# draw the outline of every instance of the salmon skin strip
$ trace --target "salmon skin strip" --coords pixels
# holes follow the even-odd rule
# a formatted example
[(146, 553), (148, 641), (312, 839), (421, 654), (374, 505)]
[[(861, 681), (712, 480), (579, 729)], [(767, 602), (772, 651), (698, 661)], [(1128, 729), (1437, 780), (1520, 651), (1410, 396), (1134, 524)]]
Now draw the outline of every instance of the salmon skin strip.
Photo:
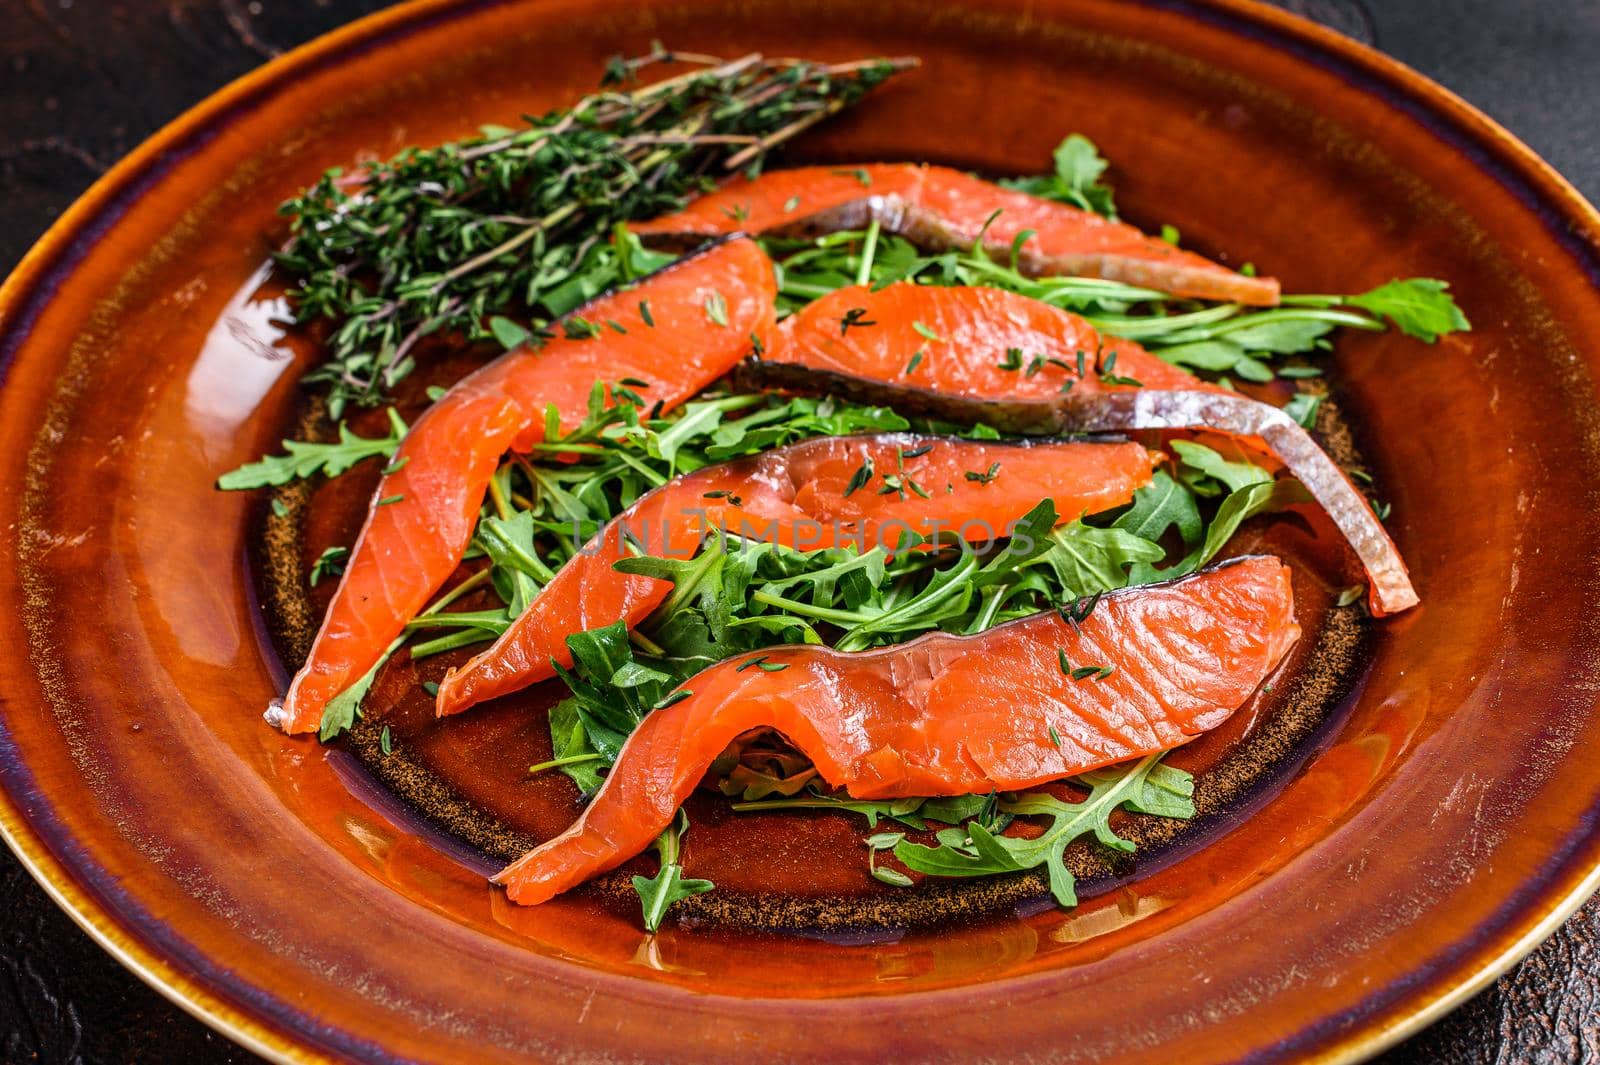
[(1235, 436), (1261, 439), (1311, 494), (1347, 540), (1369, 577), (1368, 605), (1372, 614), (1379, 617), (1408, 610), (1420, 602), (1398, 549), (1366, 498), (1302, 426), (1278, 407), (1226, 392), (1141, 390), (1130, 393), (1070, 396), (1057, 400), (1056, 432), (1093, 432), (1208, 428)]
[[(807, 551), (853, 543), (867, 550), (880, 544), (892, 550), (905, 534), (958, 536), (979, 542), (996, 538), (1047, 497), (1064, 521), (1120, 506), (1150, 479), (1157, 456), (1137, 444), (1048, 441), (1005, 443), (905, 434), (814, 439), (685, 475), (642, 497), (568, 562), (494, 645), (440, 683), (437, 706), (442, 716), (554, 676), (552, 660), (570, 666), (567, 636), (624, 620), (633, 628), (668, 596), (671, 582), (617, 572), (612, 565), (627, 555), (625, 535), (656, 556), (691, 558), (707, 531), (722, 530)], [(909, 486), (905, 492), (882, 494), (881, 473), (901, 477)], [(875, 472), (870, 483), (856, 483), (867, 468)]]
[[(305, 665), (297, 673), (283, 702), (268, 709), (267, 719), (290, 734), (317, 730), (327, 702), (366, 674), (457, 567), (469, 543), (488, 482), (505, 451), (525, 449), (543, 440), (547, 409), (553, 406), (565, 428), (582, 423), (594, 383), (636, 379), (635, 390), (670, 409), (699, 392), (752, 350), (769, 344), (774, 326), (776, 286), (773, 264), (753, 241), (737, 237), (670, 265), (630, 287), (600, 297), (574, 313), (592, 325), (592, 337), (557, 336), (540, 347), (515, 349), (463, 379), (419, 417), (402, 442), (379, 485), (345, 571)], [(717, 299), (726, 327), (713, 322), (707, 304)]]
[[(1128, 341), (1099, 337), (1085, 320), (1027, 297), (997, 290), (898, 283), (874, 293), (857, 287), (830, 294), (780, 324), (776, 343), (766, 358), (746, 361), (734, 376), (738, 386), (836, 395), (963, 424), (982, 422), (1003, 431), (1035, 435), (1206, 428), (1264, 445), (1306, 487), (1348, 541), (1369, 576), (1369, 606), (1376, 617), (1401, 612), (1420, 602), (1400, 553), (1364, 496), (1300, 425), (1277, 408), (1206, 383)], [(1116, 377), (1138, 380), (1142, 387), (1106, 383), (1093, 372), (1095, 352), (1114, 353)], [(999, 369), (1011, 348), (1021, 350), (1024, 369)], [(1029, 376), (1027, 362), (1038, 354), (1056, 359)], [(1078, 379), (1076, 351), (1086, 351), (1085, 377)], [(908, 358), (919, 349), (925, 357), (908, 373)], [(930, 342), (913, 323), (942, 337)], [(846, 314), (865, 324), (840, 327)]]
[[(973, 637), (934, 633), (895, 647), (855, 654), (802, 646), (763, 650), (764, 670), (739, 670), (750, 654), (717, 664), (686, 682), (693, 694), (646, 716), (576, 823), (496, 875), (514, 903), (537, 904), (621, 863), (650, 846), (729, 742), (752, 730), (775, 729), (811, 759), (823, 781), (859, 799), (972, 794), (1016, 790), (1179, 746), (1224, 721), (1269, 677), (1298, 638), (1289, 569), (1275, 558), (1258, 556), (1233, 561), (1176, 581), (1110, 593), (1077, 625), (1051, 611), (1001, 625)], [(1073, 665), (1109, 667), (1104, 677), (1074, 680), (1061, 668), (1061, 655)]]
[(1034, 234), (1019, 248), (1018, 267), (1030, 275), (1099, 277), (1188, 297), (1269, 306), (1279, 302), (1279, 283), (1274, 279), (1243, 275), (1129, 226), (1065, 204), (1010, 190), (951, 168), (908, 164), (877, 164), (850, 168), (814, 167), (768, 172), (752, 180), (739, 178), (692, 202), (681, 212), (633, 225), (634, 232), (646, 236), (784, 232), (802, 234), (863, 227), (872, 221), (926, 249), (970, 248), (981, 238), (988, 252), (1009, 258), (1016, 238), (1030, 229)]

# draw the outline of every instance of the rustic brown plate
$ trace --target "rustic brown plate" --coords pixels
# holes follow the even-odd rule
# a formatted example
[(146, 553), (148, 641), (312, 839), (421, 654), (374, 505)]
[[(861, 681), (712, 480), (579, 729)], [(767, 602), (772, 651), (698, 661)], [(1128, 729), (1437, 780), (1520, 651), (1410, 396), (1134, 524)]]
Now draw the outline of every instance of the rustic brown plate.
[[(0, 290), (0, 647), (4, 647), (0, 822), (11, 845), (67, 910), (141, 976), (232, 1038), (280, 1059), (1074, 1060), (1355, 1059), (1436, 1018), (1528, 950), (1596, 886), (1599, 801), (1600, 501), (1595, 373), (1600, 367), (1600, 218), (1567, 184), (1485, 117), (1408, 70), (1305, 22), (1239, 2), (823, 0), (562, 0), (520, 5), (440, 0), (399, 7), (295, 52), (221, 92), (134, 153), (64, 217)], [(1064, 913), (1050, 911), (845, 941), (674, 928), (647, 940), (627, 916), (579, 897), (520, 911), (482, 884), (482, 859), (418, 822), (348, 756), (263, 728), (258, 712), (286, 678), (261, 624), (248, 548), (259, 504), (211, 491), (214, 476), (272, 446), (291, 416), (304, 350), (278, 343), (269, 303), (254, 301), (276, 203), (327, 166), (449, 137), (578, 96), (609, 52), (641, 49), (652, 35), (697, 51), (922, 55), (927, 66), (809, 145), (822, 157), (926, 158), (1000, 172), (1037, 169), (1063, 131), (1084, 131), (1113, 159), (1120, 204), (1137, 222), (1175, 222), (1192, 245), (1258, 263), (1295, 291), (1349, 291), (1405, 274), (1447, 277), (1478, 328), (1429, 350), (1391, 338), (1346, 338), (1338, 352), (1343, 401), (1394, 504), (1393, 526), (1426, 602), (1375, 629), (1358, 687), (1295, 777), (1207, 844)]]

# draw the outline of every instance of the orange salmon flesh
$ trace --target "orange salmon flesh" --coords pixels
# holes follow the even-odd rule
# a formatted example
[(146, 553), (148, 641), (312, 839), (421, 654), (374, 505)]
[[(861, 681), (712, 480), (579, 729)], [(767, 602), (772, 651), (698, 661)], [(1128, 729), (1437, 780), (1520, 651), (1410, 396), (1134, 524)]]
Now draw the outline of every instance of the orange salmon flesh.
[[(1271, 307), (1279, 301), (1279, 284), (1275, 279), (1243, 275), (1129, 226), (1062, 203), (1011, 190), (947, 167), (906, 164), (877, 164), (854, 167), (812, 167), (767, 172), (752, 180), (737, 178), (677, 213), (632, 226), (642, 236), (716, 235), (736, 232), (825, 231), (863, 227), (871, 220), (923, 247), (968, 249), (980, 240), (993, 256), (1007, 261), (1016, 247), (1021, 269), (1028, 274), (1097, 277), (1189, 297)], [(1031, 230), (1032, 235), (1017, 246), (1017, 239)]]
[(328, 702), (364, 676), (457, 567), (468, 546), (488, 483), (505, 451), (527, 448), (543, 439), (547, 409), (553, 407), (565, 428), (582, 422), (594, 382), (643, 381), (634, 390), (669, 409), (700, 392), (751, 350), (771, 343), (777, 283), (772, 263), (754, 242), (742, 238), (726, 241), (674, 263), (632, 287), (609, 293), (576, 312), (598, 331), (581, 339), (559, 335), (538, 347), (513, 350), (459, 382), (416, 420), (387, 468), (306, 664), (298, 671), (282, 704), (269, 710), (268, 719), (290, 734), (316, 731)]
[[(957, 795), (1021, 789), (1178, 746), (1225, 721), (1270, 676), (1298, 638), (1289, 571), (1277, 558), (1243, 558), (1174, 582), (1110, 593), (1078, 624), (1052, 611), (1008, 623), (975, 636), (933, 634), (890, 648), (852, 655), (809, 646), (779, 648), (718, 663), (685, 683), (691, 695), (646, 717), (575, 824), (497, 874), (513, 902), (538, 904), (646, 850), (731, 740), (753, 730), (776, 729), (811, 759), (824, 781), (858, 799)], [(1062, 669), (1062, 656), (1069, 664), (1102, 666), (1104, 675), (1075, 680)], [(765, 668), (740, 670), (746, 660), (763, 656)]]
[[(494, 645), (440, 683), (438, 711), (447, 715), (555, 675), (551, 660), (570, 666), (569, 635), (623, 621), (634, 627), (669, 594), (670, 582), (614, 571), (613, 564), (625, 555), (625, 534), (656, 556), (690, 557), (707, 531), (722, 530), (807, 551), (853, 543), (862, 548), (893, 547), (902, 534), (954, 534), (973, 541), (996, 539), (1044, 498), (1052, 499), (1063, 521), (1120, 506), (1149, 480), (1157, 455), (1136, 444), (1069, 442), (1008, 443), (893, 434), (814, 439), (683, 476), (641, 498), (565, 565)], [(905, 491), (884, 493), (886, 475), (899, 478)], [(853, 479), (870, 469), (871, 479), (853, 487)]]

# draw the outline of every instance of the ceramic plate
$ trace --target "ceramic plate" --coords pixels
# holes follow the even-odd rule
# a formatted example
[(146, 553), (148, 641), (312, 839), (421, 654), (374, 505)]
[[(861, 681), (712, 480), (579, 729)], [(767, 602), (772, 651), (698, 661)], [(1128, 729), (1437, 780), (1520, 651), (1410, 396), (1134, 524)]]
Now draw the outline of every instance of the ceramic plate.
[[(1600, 541), (1595, 371), (1600, 367), (1600, 217), (1518, 142), (1445, 91), (1366, 49), (1272, 10), (1231, 2), (827, 0), (558, 0), (526, 5), (445, 0), (394, 8), (274, 62), (183, 116), (99, 182), (44, 238), (0, 291), (0, 670), (0, 819), (9, 842), (56, 898), (118, 958), (220, 1031), (279, 1060), (1080, 1060), (1356, 1059), (1437, 1018), (1527, 951), (1595, 887), (1600, 743)], [(259, 720), (293, 659), (273, 637), (261, 500), (212, 490), (216, 475), (273, 448), (299, 417), (297, 381), (314, 348), (283, 333), (265, 267), (280, 201), (328, 167), (439, 141), (576, 99), (611, 53), (643, 51), (652, 37), (711, 54), (920, 55), (925, 65), (800, 147), (813, 160), (924, 159), (1001, 174), (1039, 170), (1064, 132), (1083, 131), (1109, 156), (1123, 214), (1147, 227), (1177, 224), (1187, 244), (1281, 277), (1289, 291), (1356, 291), (1401, 275), (1445, 277), (1477, 328), (1428, 348), (1391, 337), (1345, 337), (1338, 346), (1338, 403), (1394, 509), (1391, 523), (1425, 603), (1371, 628), (1315, 723), (1201, 833), (1100, 880), (1072, 913), (1012, 898), (952, 921), (794, 934), (695, 920), (644, 937), (634, 914), (591, 891), (523, 911), (483, 884), (486, 856), (420, 815), (348, 749), (285, 738)], [(794, 819), (771, 859), (728, 872), (809, 899), (860, 894), (855, 882), (798, 884), (853, 826)], [(470, 809), (473, 747), (456, 745), (451, 782)], [(508, 740), (484, 725), (478, 753)]]

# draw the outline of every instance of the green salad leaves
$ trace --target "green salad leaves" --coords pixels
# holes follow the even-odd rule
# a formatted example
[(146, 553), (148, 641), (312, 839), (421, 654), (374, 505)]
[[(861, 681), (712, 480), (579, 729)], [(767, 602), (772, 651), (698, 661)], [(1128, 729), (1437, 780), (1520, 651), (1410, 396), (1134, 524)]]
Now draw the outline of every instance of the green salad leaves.
[(682, 837), (688, 827), (688, 817), (680, 810), (675, 823), (662, 833), (655, 843), (660, 862), (659, 872), (652, 879), (637, 875), (632, 878), (632, 885), (641, 899), (643, 920), (646, 930), (652, 933), (657, 931), (668, 909), (676, 902), (684, 898), (713, 890), (714, 885), (710, 880), (685, 878), (683, 868), (679, 861)]
[[(412, 369), (416, 343), (440, 330), (512, 349), (539, 345), (556, 330), (594, 336), (602, 325), (563, 316), (602, 291), (663, 266), (672, 256), (643, 247), (621, 221), (668, 208), (702, 185), (711, 163), (758, 156), (791, 131), (784, 109), (844, 108), (894, 71), (896, 64), (776, 67), (720, 67), (670, 88), (602, 94), (579, 105), (611, 116), (579, 130), (553, 116), (370, 168), (364, 186), (329, 177), (286, 209), (295, 227), (279, 262), (296, 278), (295, 311), (300, 321), (331, 320), (333, 359), (311, 375), (328, 386), (334, 418), (350, 403), (376, 403)], [(553, 756), (532, 772), (560, 771), (590, 795), (645, 716), (690, 695), (697, 672), (736, 657), (739, 669), (782, 670), (762, 652), (779, 644), (810, 643), (859, 652), (936, 631), (969, 635), (1048, 609), (1081, 621), (1104, 593), (1190, 574), (1216, 558), (1244, 521), (1308, 499), (1298, 483), (1194, 441), (1174, 440), (1169, 462), (1120, 510), (1063, 523), (1047, 498), (991, 543), (903, 540), (895, 549), (836, 547), (807, 552), (727, 534), (708, 538), (692, 558), (626, 557), (615, 568), (671, 582), (671, 594), (634, 632), (620, 623), (569, 636), (573, 665), (557, 669), (570, 694), (548, 713)], [(477, 568), (417, 616), (374, 669), (327, 705), (320, 734), (325, 742), (351, 726), (384, 661), (405, 645), (414, 661), (500, 636), (586, 542), (645, 493), (684, 473), (814, 437), (912, 430), (997, 438), (986, 426), (958, 430), (839, 400), (708, 392), (664, 417), (626, 380), (595, 382), (584, 421), (564, 434), (552, 408), (542, 443), (497, 469), (467, 555)], [(1096, 278), (1026, 277), (1018, 268), (1024, 233), (1006, 257), (977, 248), (929, 254), (873, 224), (864, 230), (762, 241), (778, 265), (781, 315), (848, 284), (981, 285), (1005, 289), (1084, 316), (1099, 329), (1228, 386), (1316, 376), (1335, 329), (1399, 333), (1429, 343), (1471, 327), (1442, 280), (1398, 278), (1358, 295), (1288, 295), (1273, 309), (1182, 299), (1158, 291)], [(1085, 837), (1124, 854), (1134, 846), (1111, 825), (1116, 810), (1173, 818), (1193, 817), (1193, 779), (1155, 757), (1077, 777), (1081, 802), (1045, 793), (864, 801), (824, 789), (808, 761), (779, 741), (756, 738), (721, 758), (714, 772), (738, 813), (805, 808), (862, 815), (871, 876), (901, 888), (921, 877), (970, 878), (1042, 869), (1060, 906), (1077, 903), (1065, 850)], [(385, 436), (362, 437), (341, 421), (332, 442), (284, 441), (284, 452), (222, 475), (220, 489), (252, 489), (341, 474), (370, 458), (393, 458), (408, 428), (391, 408)], [(1106, 162), (1087, 138), (1071, 135), (1055, 149), (1053, 172), (1002, 184), (1116, 219)], [(651, 932), (676, 902), (713, 887), (684, 874), (682, 816), (658, 838), (659, 873), (632, 879)], [(865, 463), (847, 490), (910, 498), (941, 489)], [(334, 546), (312, 563), (311, 583), (340, 575), (350, 550)], [(1324, 393), (1297, 393), (1285, 409), (1304, 426), (1314, 425)], [(1090, 684), (1110, 668), (1061, 656), (1061, 672)], [(675, 99), (695, 125), (665, 148), (678, 121), (655, 104)], [(1002, 367), (1030, 376), (1047, 361), (1013, 350)], [(716, 293), (706, 299), (707, 328), (727, 326), (726, 304)], [(536, 209), (506, 206), (532, 174)], [(544, 165), (599, 160), (590, 179)], [(406, 191), (432, 173), (444, 199)], [(964, 477), (985, 484), (1004, 474), (1000, 462)], [(775, 111), (751, 104), (754, 90), (778, 92)], [(1036, 819), (1037, 833), (1005, 834), (1014, 818)], [(374, 276), (355, 267), (368, 261), (400, 265)], [(402, 225), (393, 240), (373, 211)], [(659, 49), (619, 73), (669, 57)], [(839, 327), (870, 326), (857, 309)], [(905, 369), (914, 374), (927, 355), (918, 350)], [(472, 594), (476, 609), (450, 609)], [(715, 102), (728, 89), (738, 106)], [(917, 322), (930, 344), (939, 333)]]
[(1117, 217), (1112, 190), (1101, 181), (1109, 165), (1092, 141), (1080, 134), (1071, 134), (1061, 141), (1053, 154), (1054, 172), (1048, 175), (1015, 178), (1000, 181), (1001, 186), (1071, 205), (1115, 220)]
[(1096, 278), (1027, 276), (1012, 262), (996, 261), (980, 248), (925, 255), (907, 240), (869, 230), (835, 232), (804, 242), (772, 238), (763, 242), (780, 265), (780, 310), (790, 314), (822, 295), (863, 278), (875, 288), (902, 281), (939, 285), (981, 285), (1017, 293), (1086, 317), (1100, 332), (1138, 342), (1167, 361), (1190, 370), (1264, 384), (1278, 375), (1273, 365), (1286, 356), (1320, 354), (1331, 349), (1330, 335), (1341, 327), (1381, 333), (1388, 323), (1406, 334), (1433, 344), (1440, 336), (1471, 328), (1443, 281), (1421, 278), (1392, 281), (1357, 296), (1287, 295), (1276, 308), (1263, 309), (1179, 299), (1154, 290)]
[(1116, 833), (1110, 823), (1111, 814), (1118, 809), (1185, 820), (1194, 815), (1192, 776), (1160, 764), (1158, 755), (1147, 757), (1129, 767), (1096, 771), (1075, 779), (1090, 792), (1085, 800), (1070, 804), (1042, 791), (996, 802), (997, 811), (1008, 816), (1044, 816), (1051, 822), (1039, 836), (1024, 839), (1002, 836), (993, 824), (977, 819), (938, 832), (935, 847), (900, 840), (893, 848), (894, 856), (912, 871), (935, 877), (970, 877), (998, 875), (1045, 867), (1053, 897), (1062, 908), (1077, 905), (1073, 876), (1063, 861), (1067, 845), (1080, 837), (1092, 834), (1101, 844), (1123, 853), (1134, 852), (1134, 844)]
[[(853, 545), (803, 552), (764, 540), (745, 540), (731, 534), (710, 537), (692, 559), (634, 556), (614, 563), (617, 570), (672, 582), (668, 598), (631, 634), (622, 623), (568, 637), (576, 665), (561, 672), (573, 694), (551, 721), (557, 759), (597, 753), (599, 759), (561, 766), (581, 787), (594, 784), (638, 722), (677, 686), (711, 664), (781, 644), (826, 644), (845, 652), (899, 643), (931, 630), (967, 634), (1109, 591), (1190, 574), (1213, 559), (1244, 520), (1308, 498), (1294, 481), (1278, 481), (1260, 467), (1193, 442), (1180, 442), (1172, 471), (1161, 469), (1121, 512), (1059, 524), (1054, 502), (1045, 498), (1011, 527), (1008, 537), (989, 544), (941, 543), (938, 550), (910, 550), (922, 541), (905, 541), (892, 554), (881, 545), (862, 551)], [(875, 487), (894, 474), (876, 473), (868, 485)]]
[(324, 443), (283, 440), (284, 454), (267, 457), (224, 474), (218, 479), (217, 487), (224, 490), (242, 490), (281, 485), (315, 476), (336, 477), (368, 458), (393, 456), (409, 427), (391, 407), (388, 412), (390, 433), (382, 438), (366, 438), (355, 435), (343, 422), (339, 423), (336, 441)]

